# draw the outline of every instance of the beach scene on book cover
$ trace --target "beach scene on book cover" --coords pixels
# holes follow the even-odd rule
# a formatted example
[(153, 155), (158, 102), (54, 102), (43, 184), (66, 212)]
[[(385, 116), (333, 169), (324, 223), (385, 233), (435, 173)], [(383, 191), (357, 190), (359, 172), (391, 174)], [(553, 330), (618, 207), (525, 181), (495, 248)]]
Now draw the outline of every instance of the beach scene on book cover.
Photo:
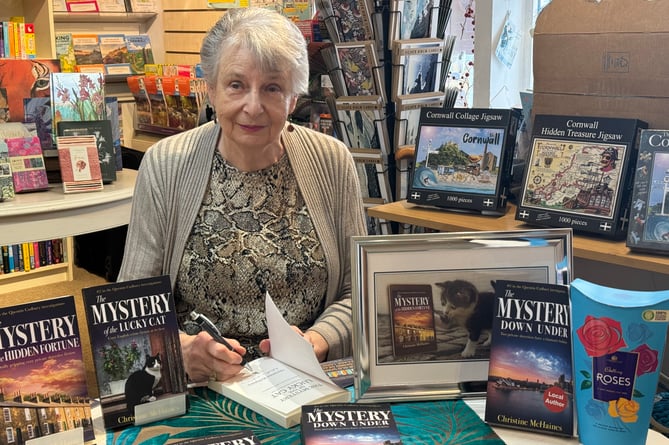
[(139, 411), (154, 420), (180, 415), (185, 413), (186, 383), (171, 285), (168, 276), (150, 278), (90, 287), (82, 289), (105, 428), (110, 429), (138, 423)]
[(52, 443), (79, 443), (94, 439), (90, 401), (88, 394), (78, 320), (73, 295), (0, 308), (0, 341), (2, 348), (0, 363), (0, 374), (2, 381), (0, 392), (5, 410), (5, 428), (0, 430), (0, 443), (18, 443), (48, 435)]

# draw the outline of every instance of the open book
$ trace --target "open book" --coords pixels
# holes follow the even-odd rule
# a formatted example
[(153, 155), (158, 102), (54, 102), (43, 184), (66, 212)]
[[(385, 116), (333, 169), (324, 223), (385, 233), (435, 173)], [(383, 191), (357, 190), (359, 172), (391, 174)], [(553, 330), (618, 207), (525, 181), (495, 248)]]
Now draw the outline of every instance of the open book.
[(271, 343), (271, 357), (262, 357), (250, 362), (251, 371), (244, 368), (238, 375), (224, 381), (212, 381), (208, 383), (209, 388), (253, 410), (280, 425), (287, 428), (296, 425), (300, 422), (301, 410), (302, 405), (330, 402), (347, 402), (351, 400), (350, 392), (332, 383), (321, 367), (313, 351), (312, 345), (292, 329), (283, 318), (268, 294), (266, 294), (266, 314), (269, 336)]

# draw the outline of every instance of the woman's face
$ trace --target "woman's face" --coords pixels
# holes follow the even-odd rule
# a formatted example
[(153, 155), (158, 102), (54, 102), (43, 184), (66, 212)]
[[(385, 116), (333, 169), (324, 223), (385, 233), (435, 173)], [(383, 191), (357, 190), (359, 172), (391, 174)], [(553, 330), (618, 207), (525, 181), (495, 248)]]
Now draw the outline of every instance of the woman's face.
[(216, 115), (223, 133), (226, 146), (244, 149), (261, 149), (273, 143), (279, 142), (280, 134), (289, 115), (295, 108), (297, 97), (292, 92), (292, 80), (289, 71), (263, 72), (252, 56), (243, 50), (234, 50), (232, 54), (226, 54), (225, 59), (221, 60), (216, 84), (208, 88), (209, 99), (216, 111)]

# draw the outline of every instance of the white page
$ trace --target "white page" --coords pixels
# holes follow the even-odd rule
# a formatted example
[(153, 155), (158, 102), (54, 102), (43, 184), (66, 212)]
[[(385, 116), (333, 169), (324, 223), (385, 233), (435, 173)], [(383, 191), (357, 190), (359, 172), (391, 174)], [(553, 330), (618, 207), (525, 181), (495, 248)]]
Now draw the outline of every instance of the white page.
[(329, 382), (328, 377), (322, 369), (314, 352), (312, 345), (292, 328), (285, 320), (271, 298), (267, 291), (265, 303), (266, 309), (266, 317), (269, 337), (271, 345), (271, 356), (280, 361), (313, 376)]

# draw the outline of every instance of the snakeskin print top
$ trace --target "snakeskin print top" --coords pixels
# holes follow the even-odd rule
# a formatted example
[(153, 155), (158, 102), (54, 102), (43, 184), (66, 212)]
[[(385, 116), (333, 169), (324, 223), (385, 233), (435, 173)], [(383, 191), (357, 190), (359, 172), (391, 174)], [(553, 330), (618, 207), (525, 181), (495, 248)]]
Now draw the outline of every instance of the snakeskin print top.
[(178, 315), (181, 326), (189, 334), (196, 334), (201, 329), (187, 318), (192, 309), (205, 314), (219, 327), (224, 336), (239, 340), (253, 359), (257, 354), (255, 348), (260, 340), (267, 337), (264, 313), (264, 297), (267, 290), (289, 324), (305, 329), (310, 326), (323, 310), (327, 281), (327, 271), (323, 251), (295, 178), (293, 170), (286, 154), (275, 164), (263, 170), (252, 172), (242, 172), (229, 165), (216, 149), (208, 188), (186, 244), (175, 288)]

